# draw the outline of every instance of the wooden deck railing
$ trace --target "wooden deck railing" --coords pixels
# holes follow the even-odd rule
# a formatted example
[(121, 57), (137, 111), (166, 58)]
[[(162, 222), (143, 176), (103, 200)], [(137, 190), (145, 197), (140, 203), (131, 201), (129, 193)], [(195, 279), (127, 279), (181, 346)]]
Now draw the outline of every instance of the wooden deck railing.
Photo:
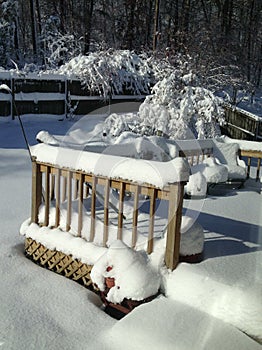
[[(94, 242), (96, 234), (96, 200), (98, 195), (97, 186), (102, 186), (103, 190), (103, 240), (102, 245), (106, 247), (109, 233), (109, 194), (112, 189), (117, 190), (119, 195), (118, 200), (117, 217), (117, 239), (122, 240), (123, 224), (124, 215), (123, 210), (125, 198), (125, 192), (131, 193), (133, 198), (133, 210), (131, 240), (131, 247), (135, 248), (137, 241), (137, 235), (140, 194), (149, 197), (149, 223), (147, 239), (147, 254), (153, 253), (154, 247), (154, 226), (156, 206), (157, 199), (168, 201), (167, 234), (165, 256), (165, 262), (167, 267), (173, 270), (177, 265), (179, 261), (180, 235), (184, 188), (185, 182), (177, 182), (169, 185), (162, 189), (146, 184), (139, 184), (128, 181), (112, 179), (106, 177), (98, 176), (70, 169), (39, 162), (34, 159), (32, 169), (32, 204), (31, 221), (40, 225), (46, 226), (50, 226), (50, 207), (51, 203), (55, 210), (55, 214), (54, 227), (59, 227), (61, 218), (61, 204), (66, 207), (66, 231), (71, 230), (72, 218), (72, 204), (77, 201), (77, 213), (78, 217), (77, 228), (77, 236), (82, 237), (83, 233), (83, 222), (84, 200), (88, 197), (91, 201), (90, 217), (91, 219), (89, 237), (88, 241)], [(39, 211), (42, 204), (44, 207), (44, 217), (40, 224), (39, 220)]]
[[(247, 172), (247, 178), (251, 177), (250, 176), (251, 165), (255, 165), (256, 162), (256, 178), (255, 176), (256, 181), (259, 181), (260, 177), (260, 176), (262, 153), (261, 151), (249, 150), (239, 149), (239, 155), (240, 159), (242, 159), (246, 162)], [(212, 156), (213, 152), (213, 149), (209, 147), (206, 148), (195, 149), (187, 150), (180, 150), (179, 152), (179, 156), (181, 157), (185, 157), (189, 160), (188, 161), (191, 166), (197, 164), (201, 163), (205, 158)]]

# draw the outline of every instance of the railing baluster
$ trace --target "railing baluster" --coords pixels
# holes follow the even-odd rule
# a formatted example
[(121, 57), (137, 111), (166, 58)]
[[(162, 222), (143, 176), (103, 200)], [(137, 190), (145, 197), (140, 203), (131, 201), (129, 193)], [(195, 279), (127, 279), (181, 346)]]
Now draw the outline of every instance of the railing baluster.
[(67, 212), (66, 227), (66, 231), (69, 231), (71, 227), (72, 208), (72, 172), (70, 171), (68, 171), (67, 176)]
[(135, 185), (134, 198), (133, 216), (133, 220), (132, 237), (132, 242), (131, 247), (134, 248), (135, 248), (137, 240), (137, 233), (138, 217), (138, 213), (139, 195), (139, 186), (137, 185)]
[(92, 188), (91, 205), (91, 217), (90, 234), (90, 239), (91, 243), (93, 241), (95, 236), (95, 232), (96, 208), (96, 186), (97, 180), (95, 176), (93, 174), (92, 181)]
[(109, 199), (110, 185), (110, 181), (107, 177), (105, 184), (104, 191), (104, 222), (103, 241), (103, 245), (105, 248), (108, 239), (109, 221)]
[(55, 222), (55, 227), (58, 227), (60, 223), (60, 191), (61, 175), (61, 171), (60, 169), (56, 169), (55, 184), (55, 195), (56, 205)]
[(81, 234), (83, 225), (83, 197), (84, 175), (82, 174), (80, 174), (80, 178), (78, 182), (77, 180), (79, 194), (78, 201), (78, 235), (80, 238)]
[(45, 207), (44, 222), (44, 226), (48, 226), (49, 225), (49, 221), (50, 203), (50, 168), (51, 167), (47, 166), (45, 168)]
[(154, 228), (155, 209), (156, 207), (156, 188), (155, 190), (154, 188), (149, 190), (150, 200), (149, 222), (148, 243), (147, 248), (147, 253), (150, 254), (152, 253), (153, 249)]
[(125, 184), (124, 182), (120, 182), (119, 199), (118, 217), (118, 226), (117, 239), (122, 240), (123, 224), (123, 212), (124, 202), (125, 188)]

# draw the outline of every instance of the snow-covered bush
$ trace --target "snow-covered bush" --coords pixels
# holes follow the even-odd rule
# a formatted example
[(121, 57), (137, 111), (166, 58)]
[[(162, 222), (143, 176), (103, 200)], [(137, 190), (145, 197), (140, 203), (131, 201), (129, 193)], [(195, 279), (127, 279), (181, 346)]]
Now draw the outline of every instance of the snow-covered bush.
[(171, 139), (182, 139), (190, 137), (191, 132), (191, 137), (202, 138), (211, 138), (220, 134), (218, 124), (223, 124), (223, 111), (221, 107), (222, 101), (210, 91), (202, 87), (194, 86), (195, 78), (193, 74), (188, 74), (179, 76), (176, 71), (172, 75), (158, 82), (152, 90), (153, 94), (147, 97), (144, 102), (140, 107), (139, 112), (140, 122), (143, 127), (151, 125), (156, 129), (161, 131), (168, 135)]
[(127, 50), (109, 50), (90, 53), (88, 56), (80, 55), (74, 58), (60, 68), (59, 73), (79, 78), (82, 82), (82, 83), (90, 92), (102, 95), (106, 98), (113, 94), (122, 94), (126, 92), (129, 94), (146, 94), (150, 93), (151, 77), (153, 73), (147, 59)]
[[(196, 138), (200, 139), (207, 138), (212, 138), (221, 134), (218, 124), (223, 124), (224, 119), (222, 105), (222, 100), (215, 96), (211, 91), (199, 86), (194, 86), (195, 78), (193, 74), (189, 73), (182, 75), (180, 71), (175, 70), (171, 75), (156, 83), (152, 90), (152, 95), (147, 96), (145, 100), (140, 106), (139, 111), (131, 129), (129, 122), (124, 115), (119, 115), (109, 116), (105, 123), (108, 128), (108, 133), (114, 137), (127, 130), (131, 130), (141, 135), (156, 135), (165, 136), (171, 139), (177, 139)], [(114, 131), (117, 130), (117, 135)]]

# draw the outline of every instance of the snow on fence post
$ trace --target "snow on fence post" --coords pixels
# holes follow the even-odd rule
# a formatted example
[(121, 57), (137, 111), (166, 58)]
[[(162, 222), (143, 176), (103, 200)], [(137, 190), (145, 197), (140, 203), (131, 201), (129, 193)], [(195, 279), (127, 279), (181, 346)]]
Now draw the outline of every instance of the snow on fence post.
[(41, 203), (42, 189), (42, 174), (40, 171), (40, 165), (37, 163), (35, 158), (33, 156), (32, 161), (32, 195), (31, 218), (31, 222), (38, 224), (38, 218), (39, 208)]
[(165, 263), (168, 269), (174, 270), (179, 262), (180, 241), (180, 237), (181, 233), (180, 232), (182, 216), (183, 201), (184, 187), (184, 182), (170, 184), (169, 199), (168, 219), (167, 232), (166, 244), (165, 259)]

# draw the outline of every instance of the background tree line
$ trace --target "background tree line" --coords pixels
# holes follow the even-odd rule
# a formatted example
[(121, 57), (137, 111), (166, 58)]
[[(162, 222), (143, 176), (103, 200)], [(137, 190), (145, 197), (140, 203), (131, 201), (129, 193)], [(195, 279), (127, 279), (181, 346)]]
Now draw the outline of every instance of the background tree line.
[(165, 57), (171, 62), (174, 56), (181, 54), (190, 56), (197, 71), (215, 84), (216, 79), (223, 80), (225, 76), (229, 76), (239, 84), (246, 82), (251, 83), (253, 87), (259, 87), (261, 83), (262, 37), (262, 0), (76, 0), (0, 0), (0, 65), (4, 68), (14, 67), (12, 61), (20, 67), (30, 63), (48, 68), (61, 65), (74, 56), (101, 49), (125, 49), (153, 53), (158, 56)]

